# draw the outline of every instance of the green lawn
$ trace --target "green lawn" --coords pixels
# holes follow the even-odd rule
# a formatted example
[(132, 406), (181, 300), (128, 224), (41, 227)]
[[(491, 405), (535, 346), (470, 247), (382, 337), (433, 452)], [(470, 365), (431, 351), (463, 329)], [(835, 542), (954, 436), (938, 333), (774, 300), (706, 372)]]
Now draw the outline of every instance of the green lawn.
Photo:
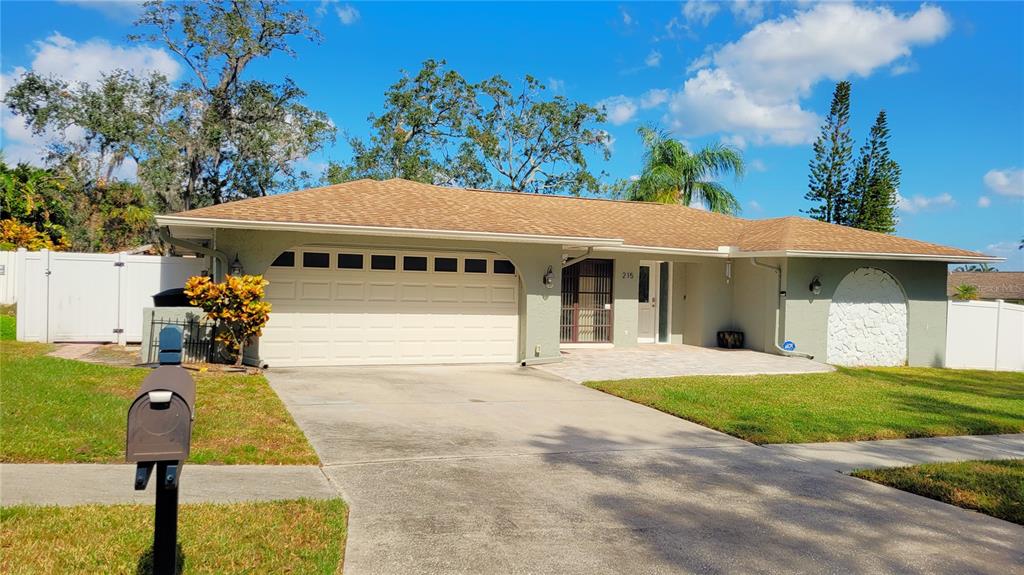
[(590, 382), (586, 385), (663, 411), (756, 443), (795, 443), (1024, 432), (1024, 374), (1019, 373), (918, 368), (839, 368), (836, 372), (794, 375), (728, 376), (705, 376)]
[(12, 341), (16, 339), (16, 325), (15, 308), (11, 305), (0, 305), (0, 341)]
[[(148, 369), (115, 367), (49, 357), (44, 354), (52, 347), (44, 344), (5, 341), (0, 346), (0, 415), (4, 430), (0, 438), (0, 462), (123, 462), (127, 410), (142, 379), (149, 373)], [(317, 464), (318, 458), (282, 403), (262, 376), (196, 374), (197, 398), (190, 461), (195, 463), (258, 464)]]
[(975, 510), (1005, 520), (1024, 525), (1024, 460), (993, 460), (930, 464), (888, 469), (855, 471), (854, 476), (965, 508)]
[[(190, 504), (180, 506), (179, 538), (185, 573), (276, 573), (333, 574), (341, 572), (346, 534), (347, 508), (341, 500), (323, 501), (298, 500), (237, 504)], [(3, 552), (0, 556), (0, 572), (7, 574), (126, 573), (148, 572), (138, 567), (149, 564), (152, 539), (152, 505), (89, 505), (72, 507), (19, 506), (0, 509)]]

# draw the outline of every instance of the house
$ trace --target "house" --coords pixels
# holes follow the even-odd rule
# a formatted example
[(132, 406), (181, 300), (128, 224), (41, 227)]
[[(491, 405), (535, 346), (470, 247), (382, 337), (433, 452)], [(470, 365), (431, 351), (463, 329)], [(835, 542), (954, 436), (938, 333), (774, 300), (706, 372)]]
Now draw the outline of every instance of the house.
[(715, 346), (719, 330), (743, 331), (745, 348), (773, 353), (793, 352), (831, 363), (865, 365), (943, 365), (945, 343), (947, 263), (997, 261), (980, 253), (793, 217), (749, 220), (682, 206), (451, 188), (394, 179), (359, 181), (206, 207), (156, 218), (166, 240), (212, 256), (219, 276), (232, 261), (247, 273), (265, 274), (273, 312), (258, 347), (259, 357), (272, 366), (558, 361), (562, 349), (571, 346), (634, 346), (645, 342)]
[(1004, 272), (992, 271), (990, 272), (951, 272), (948, 277), (947, 286), (947, 295), (952, 298), (956, 293), (957, 287), (963, 285), (974, 285), (977, 289), (977, 300), (1004, 300), (1010, 302), (1024, 303), (1024, 272)]

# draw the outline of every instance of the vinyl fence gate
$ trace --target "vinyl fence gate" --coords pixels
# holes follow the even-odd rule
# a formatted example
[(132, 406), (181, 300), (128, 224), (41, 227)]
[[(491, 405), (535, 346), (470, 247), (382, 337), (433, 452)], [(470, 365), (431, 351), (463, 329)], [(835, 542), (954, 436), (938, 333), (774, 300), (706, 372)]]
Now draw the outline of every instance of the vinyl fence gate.
[(152, 295), (167, 289), (182, 287), (189, 277), (200, 274), (205, 268), (205, 258), (196, 258), (119, 254), (97, 254), (42, 251), (34, 252), (18, 250), (15, 259), (17, 274), (17, 339), (21, 341), (125, 343), (142, 341), (143, 307), (153, 307)]

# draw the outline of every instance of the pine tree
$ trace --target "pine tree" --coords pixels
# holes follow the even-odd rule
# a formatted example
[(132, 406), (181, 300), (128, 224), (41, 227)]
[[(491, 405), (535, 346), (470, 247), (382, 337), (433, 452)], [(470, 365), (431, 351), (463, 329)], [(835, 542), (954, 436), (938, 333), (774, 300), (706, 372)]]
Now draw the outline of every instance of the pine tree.
[(885, 111), (881, 109), (870, 132), (869, 141), (860, 149), (860, 156), (853, 181), (847, 194), (850, 207), (847, 224), (863, 229), (886, 233), (895, 233), (897, 219), (896, 215), (897, 193), (901, 176), (901, 170), (898, 164), (891, 159), (888, 143), (890, 135)]
[(853, 144), (849, 127), (850, 101), (849, 103), (851, 85), (847, 80), (836, 84), (829, 114), (819, 136), (813, 146), (815, 157), (810, 163), (809, 191), (804, 197), (815, 204), (805, 212), (813, 218), (826, 222), (842, 224), (847, 223), (850, 210), (846, 195), (852, 157)]

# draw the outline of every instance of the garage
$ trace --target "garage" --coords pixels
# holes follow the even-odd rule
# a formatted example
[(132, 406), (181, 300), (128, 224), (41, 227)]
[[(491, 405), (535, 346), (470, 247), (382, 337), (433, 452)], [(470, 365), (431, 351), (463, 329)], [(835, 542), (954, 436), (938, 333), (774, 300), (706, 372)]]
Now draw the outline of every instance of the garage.
[(272, 305), (271, 315), (260, 341), (260, 355), (270, 366), (307, 366), (515, 362), (517, 356), (518, 314), (518, 281), (513, 263), (494, 254), (399, 251), (307, 247), (281, 253), (264, 276), (268, 279), (267, 299)]

